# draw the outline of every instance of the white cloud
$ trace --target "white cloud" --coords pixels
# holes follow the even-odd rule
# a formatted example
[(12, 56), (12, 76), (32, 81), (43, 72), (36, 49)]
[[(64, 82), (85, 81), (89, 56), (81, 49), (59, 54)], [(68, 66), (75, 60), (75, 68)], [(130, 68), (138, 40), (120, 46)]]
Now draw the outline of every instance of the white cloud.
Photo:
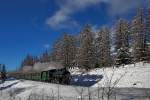
[(98, 5), (103, 2), (109, 5), (109, 9), (108, 13), (113, 16), (118, 14), (122, 14), (125, 13), (133, 8), (135, 8), (145, 4), (148, 5), (150, 4), (150, 0), (63, 0), (59, 1), (61, 0), (56, 0), (57, 5), (58, 3), (59, 9), (59, 10), (55, 12), (55, 14), (47, 19), (46, 22), (50, 27), (55, 28), (65, 28), (69, 26), (74, 27), (79, 25), (78, 22), (77, 22), (70, 16), (73, 14), (79, 11), (84, 10), (89, 7), (92, 6)]
[(142, 0), (110, 0), (106, 3), (110, 4), (110, 7), (109, 14), (114, 15), (119, 14), (123, 14), (134, 8), (142, 7), (143, 4), (149, 0), (144, 0), (146, 1)]
[(111, 15), (123, 14), (128, 12), (128, 11), (132, 9), (141, 7), (145, 6), (149, 6), (150, 4), (150, 0), (101, 0), (101, 2), (105, 2), (106, 3), (110, 6), (109, 9), (108, 13)]
[(57, 26), (61, 27), (62, 28), (69, 26), (76, 26), (79, 24), (69, 16), (73, 15), (72, 14), (78, 11), (83, 10), (90, 6), (95, 5), (99, 3), (100, 3), (101, 0), (62, 0), (61, 4), (60, 2), (59, 5), (60, 9), (51, 17), (47, 19), (46, 23), (51, 27), (54, 28)]

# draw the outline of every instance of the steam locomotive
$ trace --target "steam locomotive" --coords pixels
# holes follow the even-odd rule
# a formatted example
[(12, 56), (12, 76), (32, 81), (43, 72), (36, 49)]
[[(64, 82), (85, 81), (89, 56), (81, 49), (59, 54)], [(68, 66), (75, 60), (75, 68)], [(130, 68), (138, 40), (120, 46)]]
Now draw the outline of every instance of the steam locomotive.
[(54, 83), (65, 84), (69, 84), (70, 82), (70, 76), (71, 76), (69, 71), (65, 68), (60, 68), (62, 69), (55, 69), (47, 70), (39, 72), (36, 71), (32, 72), (18, 72), (10, 73), (9, 76), (19, 79), (23, 79), (37, 81), (47, 82)]

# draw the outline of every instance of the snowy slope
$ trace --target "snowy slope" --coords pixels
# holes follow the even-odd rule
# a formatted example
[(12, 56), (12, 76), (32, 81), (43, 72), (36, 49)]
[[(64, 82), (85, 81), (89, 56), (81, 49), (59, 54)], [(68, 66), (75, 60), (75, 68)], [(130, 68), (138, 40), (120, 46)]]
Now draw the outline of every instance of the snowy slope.
[[(136, 65), (135, 63), (135, 67), (133, 64), (124, 66), (124, 67), (122, 66), (118, 68), (113, 68), (115, 69), (111, 68), (101, 69), (96, 69), (89, 72), (89, 74), (98, 74), (103, 75), (103, 79), (94, 85), (93, 87), (101, 86), (105, 86), (105, 87), (109, 86), (122, 87), (131, 87), (146, 88), (150, 88), (150, 64), (144, 64), (144, 65), (143, 67), (143, 63), (137, 63)], [(116, 85), (114, 85), (116, 81)], [(119, 82), (117, 82), (118, 81), (119, 79)]]
[[(148, 97), (147, 96), (143, 91), (145, 91), (144, 87), (145, 88), (149, 88), (147, 90), (150, 93), (150, 64), (145, 64), (144, 67), (142, 63), (138, 63), (134, 66), (133, 64), (122, 67), (116, 68), (108, 68), (102, 69), (98, 68), (90, 71), (88, 72), (84, 72), (84, 73), (78, 69), (74, 69), (77, 71), (73, 71), (72, 69), (73, 74), (83, 78), (83, 76), (95, 75), (99, 75), (103, 76), (102, 79), (97, 82), (96, 80), (94, 85), (90, 87), (90, 91), (92, 91), (92, 98), (97, 97), (95, 94), (97, 94), (97, 87), (100, 86), (106, 87), (109, 86), (113, 86), (117, 79), (118, 80), (120, 78), (119, 82), (114, 86), (120, 88), (118, 91), (116, 88), (117, 97), (119, 98), (130, 99), (133, 93), (135, 96), (135, 98), (138, 98), (142, 96)], [(72, 86), (61, 85), (48, 83), (39, 82), (24, 80), (9, 80), (11, 81), (7, 81), (3, 84), (0, 84), (0, 90), (1, 88), (0, 95), (0, 100), (10, 100), (15, 97), (16, 98), (11, 100), (27, 100), (31, 97), (35, 97), (38, 96), (43, 97), (43, 95), (52, 97), (53, 96), (57, 99), (59, 91), (60, 100), (79, 100), (77, 99), (81, 96), (81, 92), (83, 89), (83, 97), (88, 97), (88, 90), (89, 88), (86, 87)], [(90, 79), (91, 80), (86, 80), (89, 82), (92, 80)], [(33, 99), (36, 100), (41, 100), (39, 99)], [(31, 95), (33, 94), (38, 94), (36, 95)], [(121, 97), (124, 95), (126, 97)], [(137, 87), (138, 88), (133, 88), (133, 87)], [(94, 99), (97, 100), (99, 99)], [(119, 100), (121, 99), (116, 99)], [(137, 100), (139, 99), (134, 99)]]
[[(105, 87), (111, 86), (114, 87), (112, 86), (119, 87), (123, 87), (121, 88), (127, 87), (131, 87), (146, 88), (150, 88), (150, 63), (145, 63), (144, 66), (142, 62), (138, 63), (134, 64), (136, 65), (132, 64), (123, 66), (125, 67), (121, 66), (119, 68), (113, 67), (115, 68), (110, 67), (112, 68), (99, 68), (92, 70), (88, 72), (84, 72), (79, 69), (71, 70), (73, 76), (74, 75), (87, 75), (85, 74), (90, 75), (100, 75), (104, 77), (99, 81), (100, 82), (94, 84), (92, 87), (99, 87), (97, 86), (102, 87), (100, 86)], [(116, 84), (116, 85), (113, 84), (117, 83)], [(118, 81), (119, 79), (119, 83)]]
[[(3, 91), (2, 89), (2, 96), (0, 92), (0, 100), (10, 100), (10, 98), (15, 97), (15, 100), (17, 100), (21, 98), (21, 100), (28, 100), (28, 98), (32, 95), (30, 94), (34, 94), (42, 96), (52, 96), (56, 97), (58, 96), (58, 92), (59, 92), (59, 96), (65, 98), (67, 98), (67, 100), (70, 100), (70, 98), (75, 98), (77, 99), (80, 95), (79, 91), (80, 92), (83, 88), (83, 95), (87, 95), (87, 90), (88, 88), (83, 87), (79, 87), (63, 85), (53, 84), (49, 83), (39, 82), (24, 80), (16, 80), (12, 81), (6, 81), (2, 86), (1, 84), (0, 89), (4, 87), (6, 87)], [(14, 96), (10, 96), (11, 93)], [(11, 87), (9, 87), (7, 86), (11, 85)], [(17, 84), (14, 84), (15, 83)]]

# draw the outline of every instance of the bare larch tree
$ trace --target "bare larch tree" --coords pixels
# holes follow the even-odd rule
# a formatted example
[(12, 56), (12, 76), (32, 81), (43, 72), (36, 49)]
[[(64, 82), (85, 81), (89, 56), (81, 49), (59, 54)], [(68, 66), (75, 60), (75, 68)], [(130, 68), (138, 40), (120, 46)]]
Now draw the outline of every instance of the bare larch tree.
[(110, 67), (111, 65), (111, 58), (110, 47), (111, 49), (110, 44), (110, 32), (108, 28), (106, 27), (104, 27), (99, 31), (97, 39), (97, 44), (96, 42), (97, 46), (98, 60), (100, 67)]
[(51, 57), (47, 50), (42, 54), (42, 56), (40, 58), (40, 62), (44, 63), (47, 62), (51, 62)]
[(61, 51), (62, 47), (62, 39), (59, 39), (54, 43), (52, 52), (53, 56), (52, 54), (52, 59), (53, 61), (62, 63), (62, 49)]
[(116, 34), (115, 42), (117, 55), (116, 56), (116, 62), (114, 62), (118, 65), (125, 64), (129, 64), (131, 62), (131, 58), (130, 55), (131, 55), (129, 51), (130, 47), (129, 46), (129, 39), (130, 31), (128, 22), (126, 20), (120, 19), (118, 23), (117, 22), (116, 30), (115, 34)]
[(66, 34), (63, 36), (62, 47), (62, 56), (63, 54), (62, 58), (62, 62), (63, 66), (67, 68), (72, 67), (73, 64), (75, 59), (76, 51), (76, 45), (75, 38), (73, 36)]
[(23, 68), (23, 67), (28, 66), (33, 66), (35, 64), (34, 57), (32, 55), (28, 54), (23, 61), (22, 61), (20, 70), (24, 69)]
[(145, 61), (148, 61), (149, 63), (150, 59), (150, 43), (149, 45), (150, 41), (149, 39), (150, 33), (150, 8), (148, 8), (146, 14), (146, 29), (145, 27), (146, 33), (146, 37), (145, 38), (147, 43), (146, 44), (146, 56)]
[(147, 47), (147, 41), (146, 37), (147, 39), (147, 35), (145, 21), (143, 10), (144, 9), (139, 9), (137, 14), (134, 19), (132, 23), (133, 40), (133, 49), (134, 61), (136, 62), (143, 61), (146, 59), (147, 53), (146, 55)]
[(92, 69), (90, 68), (94, 68), (95, 63), (93, 62), (95, 62), (94, 57), (95, 59), (94, 55), (95, 57), (94, 51), (93, 36), (94, 35), (92, 31), (92, 29), (90, 25), (86, 25), (84, 29), (83, 30), (80, 35), (81, 35), (80, 42), (80, 55), (79, 53), (80, 65), (81, 67), (86, 69), (87, 70)]

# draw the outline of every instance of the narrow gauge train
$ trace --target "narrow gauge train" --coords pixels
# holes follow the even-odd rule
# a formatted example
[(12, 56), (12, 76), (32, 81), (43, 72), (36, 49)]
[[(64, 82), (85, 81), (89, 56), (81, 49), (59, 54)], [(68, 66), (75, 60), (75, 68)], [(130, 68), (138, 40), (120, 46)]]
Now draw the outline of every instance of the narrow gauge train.
[(19, 79), (33, 80), (36, 81), (49, 82), (54, 83), (65, 84), (69, 84), (70, 80), (70, 73), (66, 68), (62, 68), (60, 69), (54, 69), (38, 72), (27, 72), (29, 73), (18, 72), (10, 73), (10, 74), (9, 76)]

